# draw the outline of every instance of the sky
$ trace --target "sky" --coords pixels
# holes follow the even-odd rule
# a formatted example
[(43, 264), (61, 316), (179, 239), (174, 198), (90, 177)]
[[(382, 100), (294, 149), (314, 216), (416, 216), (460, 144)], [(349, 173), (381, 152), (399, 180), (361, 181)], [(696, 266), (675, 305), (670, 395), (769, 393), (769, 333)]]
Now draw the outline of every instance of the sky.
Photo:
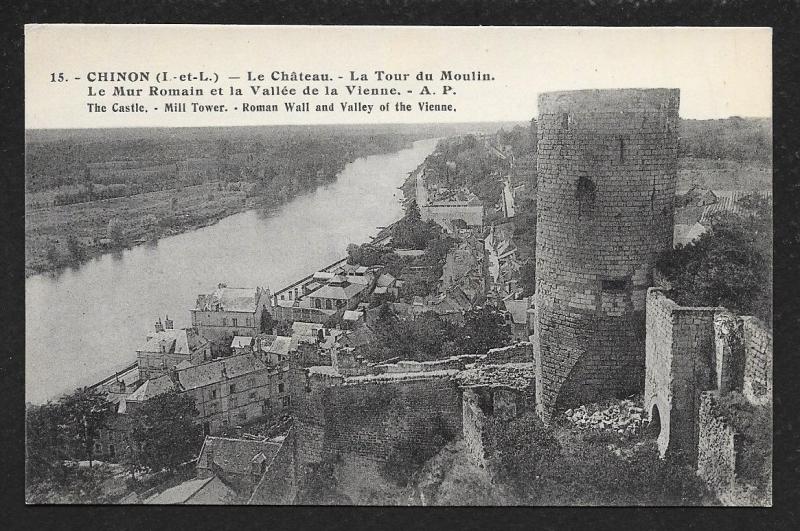
[[(766, 28), (431, 27), (316, 26), (68, 25), (26, 25), (25, 42), (26, 128), (158, 127), (354, 123), (360, 124), (505, 121), (526, 121), (537, 115), (537, 95), (544, 91), (601, 88), (679, 88), (681, 92), (680, 116), (700, 119), (745, 116), (771, 117), (772, 113), (772, 30)], [(304, 87), (307, 82), (246, 82), (247, 71), (267, 74), (277, 70), (328, 73), (346, 78), (332, 84), (342, 89), (351, 71), (367, 73), (373, 80), (362, 84), (368, 87), (398, 87), (402, 96), (275, 97), (230, 96), (227, 92), (231, 84), (248, 91), (250, 85)], [(194, 83), (206, 89), (206, 96), (185, 98), (165, 97), (122, 98), (88, 96), (89, 85), (108, 89), (120, 83), (89, 83), (87, 73), (100, 71), (168, 71), (170, 76), (201, 71), (219, 75), (218, 83)], [(288, 101), (337, 104), (335, 112), (242, 112), (243, 104), (281, 103)], [(456, 94), (441, 95), (440, 71), (489, 73), (494, 82), (449, 83)], [(227, 112), (163, 113), (165, 103), (183, 101), (226, 106)], [(406, 83), (374, 82), (375, 70), (411, 74)], [(113, 102), (124, 104), (139, 102), (148, 109), (148, 113), (108, 112)], [(453, 105), (455, 112), (423, 112), (416, 107), (421, 101)], [(341, 102), (373, 104), (373, 111), (339, 112)], [(410, 103), (413, 110), (379, 112), (379, 103), (394, 104), (401, 100)], [(420, 82), (413, 79), (418, 71), (434, 72), (435, 82)], [(107, 113), (88, 113), (88, 102), (107, 105)], [(436, 95), (418, 95), (421, 85), (429, 85)], [(51, 74), (63, 72), (67, 82), (51, 82)], [(227, 94), (210, 97), (208, 89), (219, 86)], [(127, 84), (130, 88), (157, 85), (148, 83)], [(182, 86), (177, 82), (158, 85), (164, 88)]]

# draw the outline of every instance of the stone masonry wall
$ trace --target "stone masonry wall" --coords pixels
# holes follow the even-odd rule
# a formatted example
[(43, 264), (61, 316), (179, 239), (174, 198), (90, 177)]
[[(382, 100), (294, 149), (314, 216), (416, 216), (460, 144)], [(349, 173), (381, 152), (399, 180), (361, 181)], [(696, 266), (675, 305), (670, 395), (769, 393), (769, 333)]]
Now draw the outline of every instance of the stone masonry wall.
[(700, 403), (700, 393), (716, 387), (714, 317), (719, 308), (711, 307), (681, 307), (666, 296), (662, 290), (652, 287), (648, 292), (647, 309), (646, 372), (644, 398), (646, 410), (652, 421), (657, 413), (660, 420), (659, 447), (662, 457), (667, 451), (684, 453), (692, 462), (696, 459), (698, 439), (697, 421)]
[(677, 160), (679, 91), (675, 89), (622, 90), (558, 92), (539, 95), (536, 283), (534, 348), (540, 373), (536, 383), (539, 413), (547, 422), (554, 410), (640, 390), (644, 379), (646, 289), (652, 282), (652, 271), (658, 252), (672, 247), (673, 205), (677, 175)]
[(743, 387), (743, 394), (752, 402), (758, 404), (765, 404), (772, 401), (773, 383), (773, 337), (771, 332), (764, 323), (753, 317), (743, 317), (744, 366)]
[(530, 362), (534, 361), (532, 343), (525, 341), (503, 347), (488, 349), (486, 356), (477, 364), (519, 363)]
[(471, 389), (464, 389), (462, 406), (463, 410), (463, 435), (468, 456), (478, 467), (485, 467), (485, 450), (483, 442), (483, 432), (486, 416), (481, 407), (481, 398), (479, 390)]
[(440, 421), (453, 437), (460, 436), (462, 428), (461, 396), (455, 383), (450, 378), (433, 378), (407, 381), (371, 383), (362, 383), (331, 388), (330, 398), (326, 405), (326, 427), (331, 446), (337, 450), (379, 460), (386, 460), (398, 443), (407, 442), (417, 447), (438, 450), (435, 441), (430, 438)]
[(378, 462), (387, 460), (399, 443), (406, 443), (418, 447), (438, 450), (433, 436), (440, 425), (456, 438), (462, 433), (461, 395), (449, 371), (434, 373), (415, 373), (347, 379), (322, 375), (313, 375), (297, 393), (296, 412), (294, 427), (296, 434), (296, 468), (297, 484), (301, 484), (308, 464), (341, 458), (346, 460), (353, 456)]

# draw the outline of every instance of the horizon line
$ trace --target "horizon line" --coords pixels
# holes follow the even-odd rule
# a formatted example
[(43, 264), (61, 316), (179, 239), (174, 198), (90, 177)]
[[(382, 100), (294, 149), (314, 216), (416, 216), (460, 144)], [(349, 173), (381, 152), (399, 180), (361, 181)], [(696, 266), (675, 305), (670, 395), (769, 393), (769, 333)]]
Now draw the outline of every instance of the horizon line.
[[(352, 126), (375, 127), (400, 126), (449, 126), (491, 124), (502, 123), (528, 123), (536, 117), (529, 119), (503, 119), (479, 121), (453, 122), (398, 122), (376, 123), (319, 123), (297, 124), (284, 123), (276, 124), (237, 124), (215, 125), (170, 125), (96, 126), (68, 127), (25, 127), (24, 131), (69, 131), (115, 129), (187, 129), (249, 127), (331, 127)], [(702, 118), (678, 117), (682, 120), (697, 120), (701, 121), (722, 120), (737, 118), (746, 119), (772, 119), (772, 116), (757, 116), (729, 115), (724, 117)]]

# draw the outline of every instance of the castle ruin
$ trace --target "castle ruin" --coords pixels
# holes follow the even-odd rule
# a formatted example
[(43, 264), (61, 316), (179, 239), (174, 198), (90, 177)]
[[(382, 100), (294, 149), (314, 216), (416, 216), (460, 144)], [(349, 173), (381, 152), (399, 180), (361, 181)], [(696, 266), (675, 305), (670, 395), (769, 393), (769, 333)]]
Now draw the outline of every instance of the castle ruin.
[(672, 247), (674, 202), (677, 176), (679, 89), (628, 89), (620, 90), (589, 90), (543, 93), (539, 97), (536, 281), (534, 347), (537, 369), (537, 412), (547, 422), (555, 410), (641, 391), (644, 382), (646, 289), (652, 284), (652, 272), (658, 253)]

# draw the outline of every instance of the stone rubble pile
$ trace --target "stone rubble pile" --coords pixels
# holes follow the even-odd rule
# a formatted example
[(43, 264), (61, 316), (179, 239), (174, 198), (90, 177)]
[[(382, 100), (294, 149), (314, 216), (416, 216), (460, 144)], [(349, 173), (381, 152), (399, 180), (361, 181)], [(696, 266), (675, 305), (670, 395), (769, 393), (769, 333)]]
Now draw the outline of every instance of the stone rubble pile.
[(598, 409), (582, 405), (578, 408), (566, 410), (564, 414), (566, 419), (580, 429), (591, 429), (609, 431), (613, 431), (621, 435), (628, 436), (636, 435), (646, 428), (649, 422), (643, 408), (631, 399), (624, 399), (610, 405), (604, 409)]

